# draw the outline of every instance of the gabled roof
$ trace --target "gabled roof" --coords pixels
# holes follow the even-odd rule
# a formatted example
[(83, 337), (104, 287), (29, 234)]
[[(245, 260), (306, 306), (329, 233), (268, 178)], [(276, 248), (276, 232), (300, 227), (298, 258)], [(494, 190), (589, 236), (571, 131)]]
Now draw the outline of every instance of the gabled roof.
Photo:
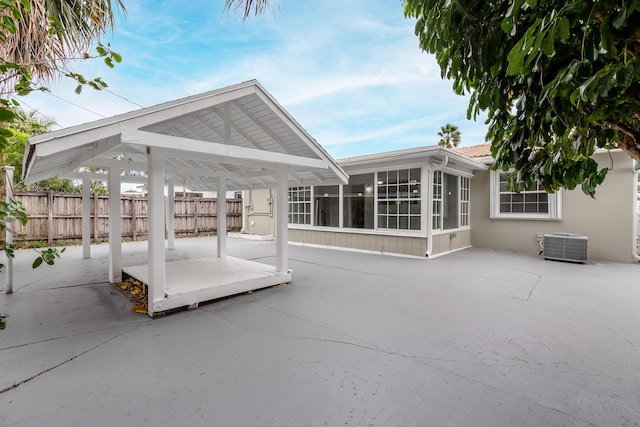
[(486, 170), (486, 165), (453, 150), (444, 148), (438, 145), (427, 146), (398, 150), (340, 159), (338, 161), (339, 165), (351, 173), (360, 169), (365, 169), (370, 168), (375, 165), (377, 168), (384, 167), (392, 167), (399, 164), (406, 163), (418, 163), (430, 161), (435, 161), (441, 164), (446, 157), (448, 166), (462, 170)]
[[(30, 138), (26, 148), (24, 164), (24, 178), (26, 182), (34, 182), (54, 176), (78, 177), (78, 169), (82, 167), (101, 168), (118, 168), (125, 171), (146, 171), (148, 146), (161, 150), (166, 160), (165, 176), (193, 190), (210, 190), (217, 177), (225, 175), (228, 188), (234, 190), (275, 186), (275, 172), (279, 164), (289, 165), (289, 178), (291, 186), (345, 183), (348, 177), (335, 161), (255, 79), (235, 85), (37, 136)], [(140, 179), (122, 177), (124, 181), (135, 182)]]

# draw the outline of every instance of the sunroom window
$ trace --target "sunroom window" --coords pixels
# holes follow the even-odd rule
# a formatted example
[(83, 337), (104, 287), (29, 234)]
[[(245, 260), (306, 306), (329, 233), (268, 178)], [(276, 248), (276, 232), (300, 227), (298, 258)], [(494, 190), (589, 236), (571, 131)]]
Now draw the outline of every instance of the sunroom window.
[(288, 219), (290, 224), (305, 224), (307, 225), (311, 224), (311, 187), (290, 187), (288, 191), (288, 209), (289, 215)]
[(469, 213), (470, 179), (467, 177), (462, 177), (442, 172), (443, 171), (435, 171), (433, 178), (433, 195), (432, 218), (432, 226), (434, 230), (449, 230), (469, 226)]
[(377, 172), (377, 179), (378, 228), (383, 229), (420, 230), (421, 200), (421, 193), (420, 168), (414, 168), (412, 169), (406, 169)]
[(319, 226), (339, 227), (340, 204), (339, 189), (339, 185), (334, 185), (330, 186), (318, 186), (314, 187), (314, 195), (313, 199), (314, 207), (314, 225)]
[(355, 175), (350, 176), (348, 183), (343, 186), (343, 226), (347, 228), (355, 228), (374, 229), (374, 198), (373, 187), (374, 173), (369, 174)]

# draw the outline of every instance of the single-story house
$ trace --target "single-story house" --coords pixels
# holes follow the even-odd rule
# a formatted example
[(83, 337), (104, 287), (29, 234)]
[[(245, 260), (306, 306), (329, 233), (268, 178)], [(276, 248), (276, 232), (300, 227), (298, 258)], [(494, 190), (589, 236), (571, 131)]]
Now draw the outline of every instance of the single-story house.
[[(627, 262), (640, 259), (638, 248), (639, 183), (633, 160), (620, 150), (599, 151), (593, 156), (602, 167), (610, 167), (605, 183), (597, 189), (596, 198), (588, 197), (579, 189), (548, 194), (541, 188), (516, 194), (506, 189), (506, 173), (493, 170), (489, 143), (453, 149), (432, 146), (374, 154), (338, 160), (338, 164), (350, 177), (345, 185), (317, 185), (290, 187), (288, 197), (289, 243), (322, 246), (395, 255), (431, 258), (473, 246), (538, 254), (543, 250), (544, 236), (556, 233), (583, 238), (590, 259)], [(255, 234), (273, 234), (274, 195), (270, 189), (245, 191), (245, 232)]]

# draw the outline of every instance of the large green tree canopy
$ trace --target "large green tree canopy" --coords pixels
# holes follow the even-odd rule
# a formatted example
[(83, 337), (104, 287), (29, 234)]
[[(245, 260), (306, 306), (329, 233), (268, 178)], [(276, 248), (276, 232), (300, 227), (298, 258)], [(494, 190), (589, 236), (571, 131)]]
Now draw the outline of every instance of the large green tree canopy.
[(510, 181), (515, 189), (528, 188), (539, 180), (549, 192), (581, 185), (584, 192), (593, 196), (595, 189), (605, 178), (607, 168), (600, 169), (591, 156), (596, 148), (619, 148), (640, 162), (640, 0), (601, 1), (529, 0), (404, 0), (405, 16), (417, 18), (415, 31), (422, 49), (435, 55), (445, 78), (453, 80), (453, 88), (458, 94), (471, 93), (468, 117), (476, 118), (481, 111), (487, 111), (489, 128), (487, 138), (491, 142), (497, 168), (515, 168)]

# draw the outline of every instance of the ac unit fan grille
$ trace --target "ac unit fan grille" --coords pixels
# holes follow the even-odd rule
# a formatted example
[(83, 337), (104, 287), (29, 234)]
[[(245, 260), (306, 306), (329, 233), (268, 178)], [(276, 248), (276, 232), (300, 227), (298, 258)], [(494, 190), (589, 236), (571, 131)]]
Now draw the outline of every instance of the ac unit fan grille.
[(585, 262), (587, 258), (588, 237), (570, 233), (553, 233), (544, 235), (544, 258), (549, 259), (577, 262)]

